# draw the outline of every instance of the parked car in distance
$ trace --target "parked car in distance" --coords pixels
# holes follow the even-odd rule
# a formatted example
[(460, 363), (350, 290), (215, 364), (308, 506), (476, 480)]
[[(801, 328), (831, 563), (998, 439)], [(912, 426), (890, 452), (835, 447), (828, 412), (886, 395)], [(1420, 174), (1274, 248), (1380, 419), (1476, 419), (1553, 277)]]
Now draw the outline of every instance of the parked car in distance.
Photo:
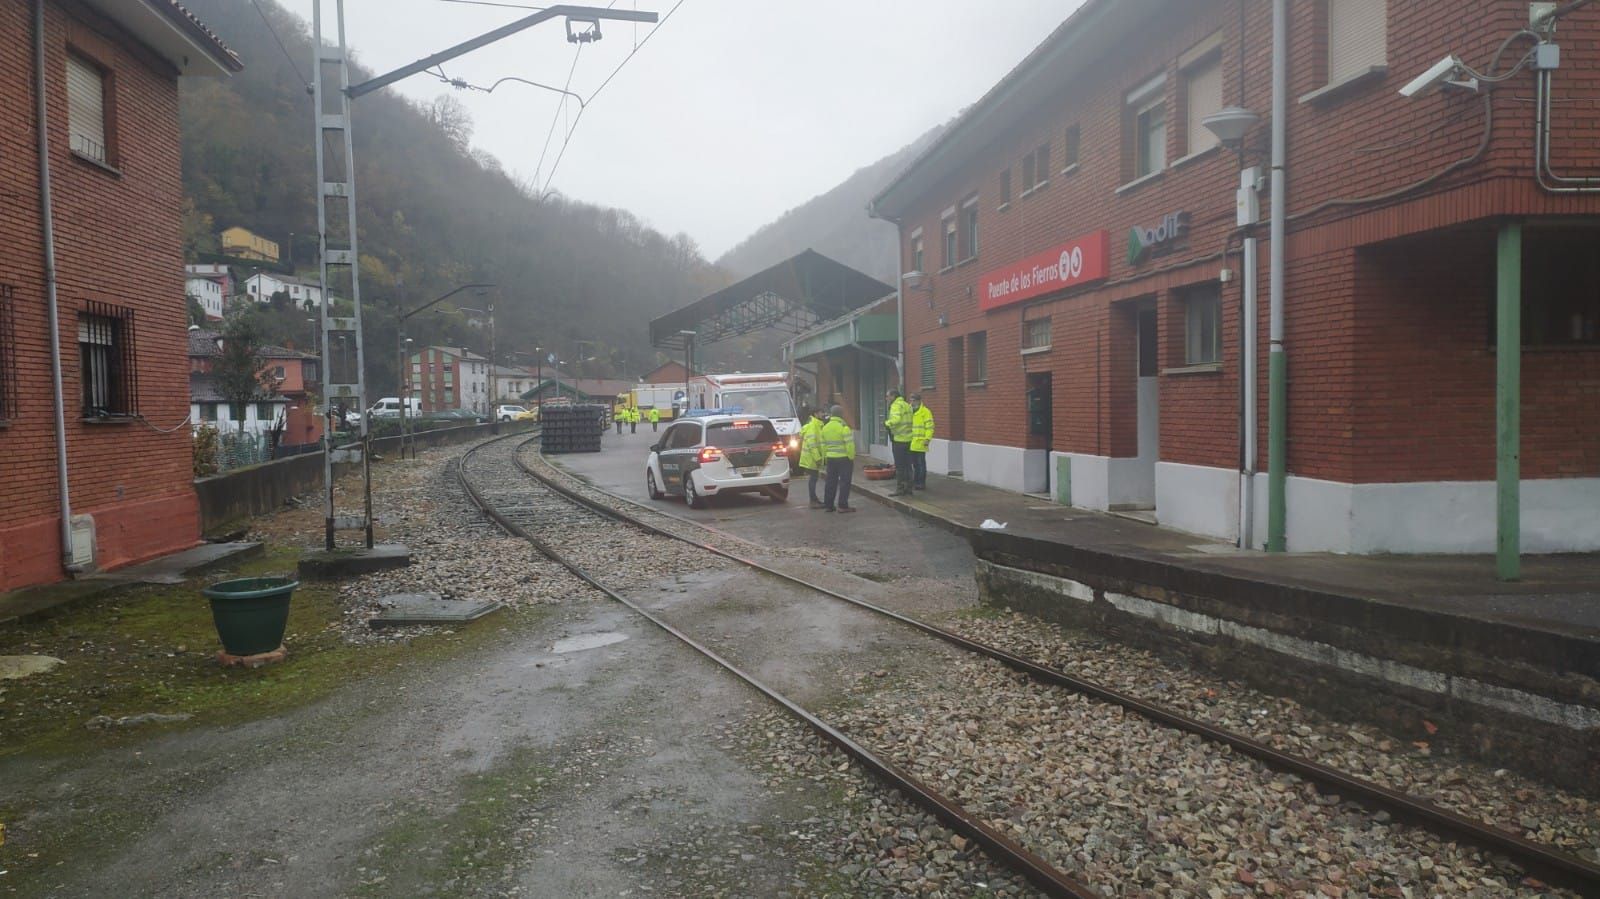
[(535, 413), (520, 405), (512, 404), (502, 404), (495, 407), (495, 414), (498, 419), (503, 422), (526, 420), (536, 420)]
[(484, 423), (488, 421), (486, 416), (471, 410), (459, 409), (439, 410), (420, 416), (421, 420), (457, 422), (463, 424), (473, 424)]
[(684, 496), (689, 508), (702, 509), (711, 497), (732, 493), (760, 492), (779, 503), (787, 501), (790, 470), (783, 443), (772, 420), (763, 416), (715, 414), (692, 415), (671, 424), (652, 447), (646, 461), (646, 488), (651, 499), (661, 499), (670, 494)]
[[(402, 403), (398, 397), (382, 397), (365, 412), (374, 419), (397, 418), (401, 415)], [(420, 398), (413, 397), (406, 400), (405, 406), (407, 415), (413, 417), (419, 417), (421, 413), (421, 405)]]

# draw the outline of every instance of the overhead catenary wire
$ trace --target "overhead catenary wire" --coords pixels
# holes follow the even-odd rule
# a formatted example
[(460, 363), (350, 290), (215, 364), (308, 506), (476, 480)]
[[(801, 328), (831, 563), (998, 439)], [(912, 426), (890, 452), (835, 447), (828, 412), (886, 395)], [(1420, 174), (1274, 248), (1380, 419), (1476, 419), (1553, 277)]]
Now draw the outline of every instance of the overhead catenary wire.
[[(594, 101), (628, 63), (671, 18), (683, 4), (684, 0), (677, 0), (668, 12), (662, 16), (659, 22), (648, 32), (595, 90), (588, 98), (588, 104), (592, 105)], [(542, 198), (548, 194), (551, 183), (574, 133), (589, 105), (583, 105), (568, 130), (539, 195)]]
[(292, 54), (290, 54), (278, 33), (259, 4), (258, 0), (250, 0), (251, 4), (255, 9), (298, 78), (302, 81), (303, 86), (309, 90), (311, 86), (310, 82), (301, 72)]

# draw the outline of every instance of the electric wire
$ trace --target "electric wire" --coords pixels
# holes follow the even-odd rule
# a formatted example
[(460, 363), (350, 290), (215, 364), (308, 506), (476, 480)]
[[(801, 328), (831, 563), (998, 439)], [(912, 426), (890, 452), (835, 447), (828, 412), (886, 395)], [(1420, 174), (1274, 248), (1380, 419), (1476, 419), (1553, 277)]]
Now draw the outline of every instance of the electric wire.
[(497, 2), (492, 2), (492, 0), (442, 0), (442, 2), (446, 2), (502, 8), (508, 8), (535, 11), (542, 11), (548, 7), (535, 6), (511, 3)]
[[(588, 103), (592, 104), (597, 97), (627, 64), (671, 18), (676, 11), (683, 5), (684, 0), (678, 0), (660, 20), (638, 43), (596, 89), (589, 96)], [(581, 122), (584, 112), (589, 108), (585, 105), (581, 107), (571, 126), (568, 130), (540, 194), (541, 198), (548, 195), (551, 183), (574, 133)]]
[(293, 56), (289, 52), (272, 24), (259, 4), (257, 0), (250, 0), (251, 4), (255, 9), (298, 78), (302, 81), (303, 86), (309, 89), (311, 85), (309, 80), (302, 74)]

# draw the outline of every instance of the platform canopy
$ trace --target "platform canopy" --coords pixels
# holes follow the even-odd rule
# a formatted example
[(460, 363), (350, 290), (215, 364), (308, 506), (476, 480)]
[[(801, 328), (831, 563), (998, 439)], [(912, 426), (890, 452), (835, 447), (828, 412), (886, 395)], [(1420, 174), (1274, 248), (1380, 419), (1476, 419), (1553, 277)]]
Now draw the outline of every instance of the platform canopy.
[(649, 328), (653, 347), (682, 350), (688, 338), (681, 331), (693, 331), (695, 344), (702, 346), (767, 328), (776, 328), (795, 335), (894, 292), (894, 287), (809, 249), (800, 254), (697, 301), (653, 320)]

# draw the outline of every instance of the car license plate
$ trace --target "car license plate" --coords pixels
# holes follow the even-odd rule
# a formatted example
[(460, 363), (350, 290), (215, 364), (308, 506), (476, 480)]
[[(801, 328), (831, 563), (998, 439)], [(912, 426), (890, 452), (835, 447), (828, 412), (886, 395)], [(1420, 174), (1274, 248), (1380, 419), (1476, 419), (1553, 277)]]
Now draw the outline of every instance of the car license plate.
[(749, 477), (759, 475), (762, 471), (762, 466), (748, 466), (737, 469), (742, 476)]

